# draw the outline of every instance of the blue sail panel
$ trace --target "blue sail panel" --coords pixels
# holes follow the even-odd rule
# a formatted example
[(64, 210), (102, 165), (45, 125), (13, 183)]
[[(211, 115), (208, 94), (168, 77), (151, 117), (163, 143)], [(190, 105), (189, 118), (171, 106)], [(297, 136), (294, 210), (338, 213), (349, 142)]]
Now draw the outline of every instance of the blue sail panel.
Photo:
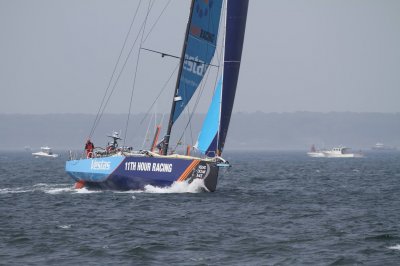
[(217, 137), (219, 128), (219, 123), (221, 104), (222, 79), (220, 79), (215, 90), (214, 95), (207, 114), (203, 124), (202, 130), (200, 132), (197, 142), (195, 146), (201, 153), (212, 156), (215, 155), (217, 141)]
[(241, 57), (242, 53), (245, 31), (248, 7), (249, 0), (228, 0), (227, 9), (226, 31), (225, 46), (224, 68), (223, 77), (224, 75), (221, 109), (221, 117), (218, 146), (218, 153), (221, 154), (224, 147), (229, 125), (233, 107), (239, 73)]
[(184, 56), (183, 66), (181, 75), (179, 78), (179, 86), (175, 96), (176, 104), (173, 116), (173, 122), (176, 121), (188, 103), (199, 86), (210, 64), (215, 52), (217, 41), (222, 4), (223, 0), (194, 0), (193, 12), (191, 18), (188, 38)]

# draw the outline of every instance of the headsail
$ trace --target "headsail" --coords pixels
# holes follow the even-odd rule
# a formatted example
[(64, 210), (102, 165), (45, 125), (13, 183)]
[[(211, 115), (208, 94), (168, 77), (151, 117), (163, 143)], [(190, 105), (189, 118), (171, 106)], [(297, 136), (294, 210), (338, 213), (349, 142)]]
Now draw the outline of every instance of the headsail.
[(218, 146), (218, 153), (221, 154), (224, 147), (225, 141), (227, 134), (233, 106), (238, 78), (243, 45), (247, 15), (248, 5), (249, 0), (235, 0), (237, 1), (228, 0), (227, 9), (226, 31), (225, 44), (223, 84), (222, 96), (221, 115), (221, 119)]
[(207, 114), (203, 124), (203, 126), (198, 138), (195, 148), (199, 150), (202, 153), (207, 155), (211, 157), (216, 155), (219, 125), (220, 119), (222, 88), (222, 77), (218, 83), (214, 93), (214, 95)]
[(176, 104), (173, 116), (173, 122), (176, 121), (190, 100), (196, 90), (200, 84), (207, 69), (210, 64), (215, 52), (217, 41), (222, 4), (223, 0), (194, 0), (191, 18), (189, 22), (189, 28), (186, 46), (184, 53), (184, 59), (181, 74), (178, 78), (179, 85), (176, 92), (175, 97)]

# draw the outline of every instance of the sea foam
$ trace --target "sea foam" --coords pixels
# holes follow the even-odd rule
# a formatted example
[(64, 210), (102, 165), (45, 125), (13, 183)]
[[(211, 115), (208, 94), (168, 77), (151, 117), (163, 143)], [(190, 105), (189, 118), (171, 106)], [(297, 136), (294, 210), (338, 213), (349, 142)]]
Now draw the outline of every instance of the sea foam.
[(168, 193), (197, 193), (202, 192), (207, 189), (206, 188), (204, 184), (204, 181), (200, 179), (194, 179), (192, 183), (184, 182), (174, 182), (171, 186), (167, 187), (158, 187), (150, 185), (146, 185), (144, 189), (144, 192), (151, 193), (161, 193), (159, 194)]
[(388, 249), (396, 250), (400, 250), (400, 244), (397, 244), (393, 246), (389, 246)]

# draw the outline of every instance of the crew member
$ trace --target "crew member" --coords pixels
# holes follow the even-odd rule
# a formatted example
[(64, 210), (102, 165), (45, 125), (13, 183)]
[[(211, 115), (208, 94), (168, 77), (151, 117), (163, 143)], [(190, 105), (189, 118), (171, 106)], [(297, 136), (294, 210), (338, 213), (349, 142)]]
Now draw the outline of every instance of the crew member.
[(94, 144), (89, 140), (91, 139), (88, 139), (85, 145), (85, 149), (87, 158), (92, 158), (93, 156)]

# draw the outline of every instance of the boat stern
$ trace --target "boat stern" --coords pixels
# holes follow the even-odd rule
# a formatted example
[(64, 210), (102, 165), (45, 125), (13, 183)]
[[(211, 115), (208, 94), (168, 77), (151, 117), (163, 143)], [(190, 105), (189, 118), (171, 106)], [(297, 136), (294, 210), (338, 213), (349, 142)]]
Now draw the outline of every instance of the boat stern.
[(116, 157), (92, 158), (88, 159), (72, 160), (66, 162), (65, 170), (69, 176), (70, 176), (77, 182), (81, 181), (90, 182), (100, 182), (105, 181), (112, 172), (123, 162), (124, 158), (123, 156), (114, 156)]

